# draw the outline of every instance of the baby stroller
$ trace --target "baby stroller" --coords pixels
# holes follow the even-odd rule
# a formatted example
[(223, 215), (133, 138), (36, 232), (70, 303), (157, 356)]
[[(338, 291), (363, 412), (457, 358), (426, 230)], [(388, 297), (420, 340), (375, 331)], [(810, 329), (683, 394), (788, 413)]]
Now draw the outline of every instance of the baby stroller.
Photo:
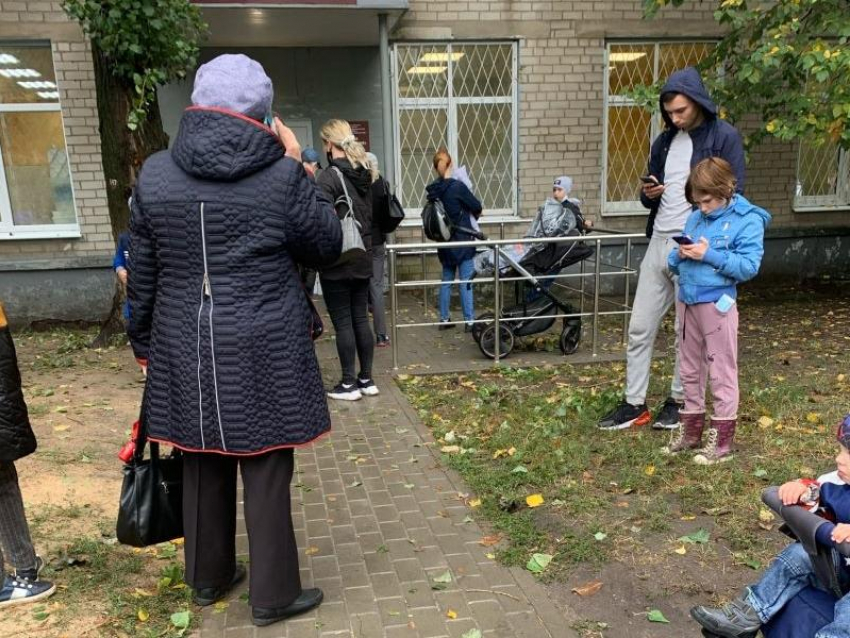
[[(834, 621), (834, 605), (847, 591), (841, 588), (838, 575), (831, 554), (832, 549), (819, 544), (816, 540), (817, 529), (827, 521), (804, 507), (783, 505), (778, 495), (778, 487), (769, 487), (764, 492), (761, 499), (785, 522), (781, 530), (802, 544), (811, 558), (818, 580), (823, 588), (807, 587), (790, 600), (780, 612), (761, 628), (761, 634), (766, 638), (813, 638), (820, 629)], [(850, 542), (836, 545), (834, 550), (850, 561)], [(703, 628), (702, 633), (706, 638), (718, 638), (715, 634)]]
[[(513, 306), (502, 309), (499, 327), (499, 357), (506, 357), (512, 352), (517, 338), (547, 332), (555, 322), (554, 314), (578, 314), (577, 310), (569, 303), (561, 300), (553, 293), (553, 289), (568, 289), (556, 280), (547, 278), (558, 274), (565, 268), (594, 255), (594, 250), (580, 241), (564, 243), (536, 243), (532, 241), (512, 246), (502, 246), (477, 254), (475, 261), (475, 276), (493, 275), (497, 254), (501, 276), (523, 277), (523, 289), (520, 295), (521, 301)], [(569, 201), (564, 205), (550, 198), (540, 209), (525, 238), (578, 236), (584, 234), (584, 220), (579, 208)], [(564, 355), (572, 354), (577, 350), (580, 341), (582, 322), (580, 317), (566, 317), (563, 321), (559, 344)], [(490, 358), (495, 358), (496, 322), (474, 323), (472, 334), (483, 354)], [(491, 320), (495, 317), (491, 311), (478, 315), (477, 320)]]

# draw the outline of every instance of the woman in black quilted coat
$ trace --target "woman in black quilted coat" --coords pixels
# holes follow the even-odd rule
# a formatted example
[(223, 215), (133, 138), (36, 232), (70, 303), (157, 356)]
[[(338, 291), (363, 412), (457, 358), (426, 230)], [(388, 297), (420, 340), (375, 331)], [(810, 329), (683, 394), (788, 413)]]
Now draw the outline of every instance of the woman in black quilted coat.
[(149, 157), (139, 175), (132, 204), (129, 297), (131, 305), (130, 337), (136, 355), (147, 367), (147, 384), (143, 409), (151, 438), (184, 450), (184, 509), (186, 580), (194, 588), (196, 603), (208, 606), (223, 596), (246, 574), (235, 558), (237, 464), (241, 467), (250, 555), (250, 600), (255, 624), (263, 626), (313, 607), (321, 602), (321, 590), (301, 590), (295, 540), (292, 528), (289, 488), (293, 470), (293, 448), (309, 443), (330, 430), (330, 418), (311, 335), (312, 317), (298, 271), (298, 263), (317, 269), (337, 261), (341, 248), (341, 228), (329, 199), (316, 188), (300, 163), (300, 147), (292, 132), (271, 116), (272, 86), (261, 65), (243, 55), (223, 55), (202, 66), (196, 74), (191, 105), (184, 114), (172, 149)]
[[(354, 401), (361, 399), (363, 395), (373, 396), (380, 393), (371, 377), (375, 343), (368, 316), (368, 296), (373, 267), (372, 262), (372, 177), (363, 145), (356, 140), (347, 121), (332, 119), (323, 125), (320, 133), (330, 166), (318, 177), (318, 186), (326, 192), (337, 205), (337, 212), (341, 217), (348, 214), (348, 205), (343, 203), (347, 191), (366, 251), (356, 257), (320, 270), (323, 296), (336, 333), (336, 344), (342, 370), (342, 379), (327, 395), (333, 399)], [(360, 359), (360, 371), (355, 370), (356, 359)]]

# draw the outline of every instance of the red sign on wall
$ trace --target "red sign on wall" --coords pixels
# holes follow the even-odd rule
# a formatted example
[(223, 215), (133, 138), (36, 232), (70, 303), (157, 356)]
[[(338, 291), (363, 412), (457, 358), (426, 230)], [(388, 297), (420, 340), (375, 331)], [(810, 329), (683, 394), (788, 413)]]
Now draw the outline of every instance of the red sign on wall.
[(365, 120), (360, 121), (356, 120), (349, 120), (352, 132), (356, 139), (362, 143), (366, 151), (370, 151), (370, 145), (369, 122)]

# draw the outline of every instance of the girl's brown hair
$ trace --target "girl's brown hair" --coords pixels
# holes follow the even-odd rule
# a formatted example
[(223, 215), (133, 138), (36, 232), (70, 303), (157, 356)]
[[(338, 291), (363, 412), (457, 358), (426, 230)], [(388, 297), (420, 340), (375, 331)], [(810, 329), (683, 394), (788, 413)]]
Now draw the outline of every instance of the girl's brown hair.
[(436, 152), (433, 158), (433, 166), (435, 171), (442, 177), (446, 170), (452, 163), (452, 159), (446, 148), (442, 147)]
[(693, 205), (697, 205), (697, 195), (708, 195), (720, 199), (727, 200), (731, 199), (735, 192), (737, 181), (730, 164), (722, 158), (710, 157), (701, 161), (692, 169), (685, 187), (685, 194), (687, 201)]

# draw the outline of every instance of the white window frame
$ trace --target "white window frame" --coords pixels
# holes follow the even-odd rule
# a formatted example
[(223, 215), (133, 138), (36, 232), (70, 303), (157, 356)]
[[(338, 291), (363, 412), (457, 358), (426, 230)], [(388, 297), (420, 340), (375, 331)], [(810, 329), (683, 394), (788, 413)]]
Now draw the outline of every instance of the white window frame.
[[(800, 195), (795, 191), (793, 201), (793, 211), (798, 212), (825, 212), (850, 210), (850, 151), (840, 148), (838, 162), (838, 181), (836, 185), (836, 193), (828, 195)], [(799, 185), (800, 165), (802, 157), (802, 145), (799, 145), (795, 173), (795, 178)]]
[[(604, 49), (603, 112), (602, 166), (601, 191), (601, 217), (625, 217), (646, 216), (650, 213), (639, 200), (615, 202), (607, 202), (608, 158), (608, 131), (609, 119), (608, 112), (610, 106), (639, 106), (635, 101), (625, 96), (613, 96), (609, 94), (610, 77), (609, 56), (612, 45), (647, 46), (654, 46), (653, 77), (658, 78), (660, 59), (660, 47), (666, 45), (705, 43), (716, 43), (717, 39), (705, 38), (690, 38), (688, 39), (654, 40), (618, 40), (606, 41)], [(646, 143), (646, 158), (649, 159), (652, 143), (665, 128), (660, 112), (655, 112), (650, 121), (650, 134)]]
[[(16, 225), (13, 218), (10, 192), (6, 177), (2, 146), (0, 149), (0, 241), (5, 240), (66, 238), (77, 238), (81, 237), (73, 177), (70, 164), (70, 156), (67, 144), (67, 138), (61, 106), (61, 101), (49, 103), (0, 103), (0, 113), (15, 112), (59, 112), (62, 120), (62, 132), (65, 143), (65, 152), (68, 157), (68, 167), (74, 213), (76, 222), (72, 224), (56, 224)], [(51, 43), (14, 42), (3, 44), (31, 46), (35, 45), (46, 46), (51, 49), (51, 60), (54, 65), (55, 73), (55, 61)]]
[[(391, 47), (392, 94), (393, 100), (393, 144), (396, 188), (402, 201), (406, 201), (402, 194), (401, 164), (400, 111), (407, 109), (437, 108), (446, 110), (447, 116), (447, 149), (453, 158), (458, 158), (457, 107), (461, 105), (476, 104), (510, 104), (512, 108), (511, 128), (512, 160), (511, 179), (512, 183), (511, 208), (495, 209), (485, 207), (483, 217), (492, 220), (504, 219), (515, 220), (519, 218), (518, 209), (519, 194), (518, 113), (518, 42), (514, 40), (460, 40), (454, 41), (419, 40), (398, 42)], [(512, 50), (511, 95), (485, 98), (469, 97), (455, 97), (453, 93), (453, 67), (452, 50), (455, 45), (459, 46), (482, 45), (510, 45)], [(399, 86), (398, 47), (427, 45), (445, 46), (448, 54), (447, 67), (447, 93), (446, 97), (430, 98), (399, 98)], [(415, 209), (405, 208), (406, 224), (420, 224), (421, 211), (420, 207)]]

